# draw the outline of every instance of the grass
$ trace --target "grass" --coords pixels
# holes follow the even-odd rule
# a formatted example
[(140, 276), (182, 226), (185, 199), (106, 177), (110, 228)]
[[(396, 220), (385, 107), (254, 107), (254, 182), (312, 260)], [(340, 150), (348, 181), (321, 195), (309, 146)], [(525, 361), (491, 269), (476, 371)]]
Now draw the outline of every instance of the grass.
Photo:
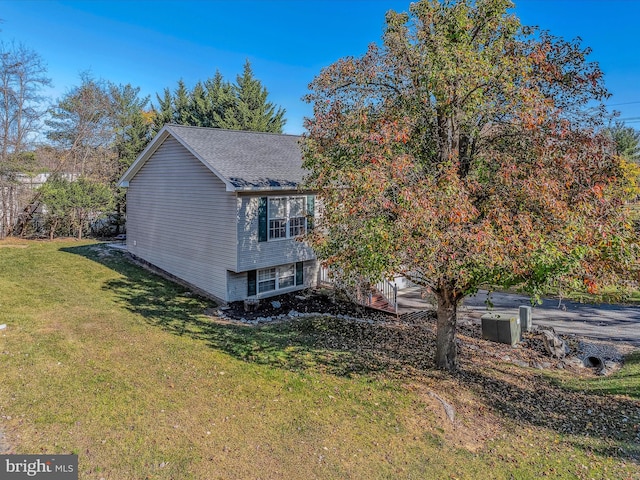
[(625, 395), (640, 401), (640, 351), (636, 351), (627, 356), (624, 369), (609, 376), (590, 378), (586, 379), (582, 378), (576, 378), (564, 375), (554, 375), (553, 377), (557, 383), (568, 389), (575, 391), (581, 391), (595, 395)]
[[(629, 410), (631, 422), (640, 422), (638, 355), (631, 357), (622, 371), (605, 383), (592, 379), (545, 379), (533, 371), (499, 364), (494, 367), (476, 366), (474, 358), (465, 358), (461, 374), (450, 376), (430, 369), (429, 343), (419, 352), (413, 335), (399, 328), (370, 338), (364, 326), (346, 326), (335, 320), (309, 319), (257, 327), (226, 324), (204, 314), (213, 304), (127, 262), (123, 255), (88, 241), (31, 242), (13, 240), (0, 242), (0, 323), (8, 326), (0, 332), (0, 427), (13, 453), (78, 453), (81, 479), (174, 479), (259, 478), (378, 479), (413, 478), (526, 479), (541, 476), (556, 478), (640, 478), (633, 428), (596, 436), (587, 427), (566, 432), (547, 417), (567, 423), (570, 419), (535, 402), (541, 386), (557, 397), (563, 409), (596, 398), (615, 410)], [(455, 429), (433, 393), (456, 406)], [(515, 398), (532, 398), (524, 409)]]

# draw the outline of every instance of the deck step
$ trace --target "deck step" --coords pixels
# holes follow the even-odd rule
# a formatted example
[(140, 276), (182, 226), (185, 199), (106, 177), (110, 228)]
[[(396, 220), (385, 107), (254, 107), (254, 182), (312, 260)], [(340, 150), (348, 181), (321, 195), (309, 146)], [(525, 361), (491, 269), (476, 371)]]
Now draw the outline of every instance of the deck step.
[(371, 302), (367, 306), (371, 308), (389, 313), (396, 314), (395, 309), (389, 304), (387, 300), (383, 295), (378, 292), (373, 292), (371, 298)]

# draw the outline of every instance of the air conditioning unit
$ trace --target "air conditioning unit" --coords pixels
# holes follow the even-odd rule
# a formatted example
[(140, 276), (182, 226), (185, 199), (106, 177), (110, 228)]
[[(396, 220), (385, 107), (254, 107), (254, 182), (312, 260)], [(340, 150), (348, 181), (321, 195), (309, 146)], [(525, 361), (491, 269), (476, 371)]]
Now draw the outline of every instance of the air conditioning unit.
[(515, 345), (521, 338), (521, 330), (520, 319), (516, 317), (492, 313), (488, 313), (481, 317), (482, 338), (488, 340), (500, 343)]

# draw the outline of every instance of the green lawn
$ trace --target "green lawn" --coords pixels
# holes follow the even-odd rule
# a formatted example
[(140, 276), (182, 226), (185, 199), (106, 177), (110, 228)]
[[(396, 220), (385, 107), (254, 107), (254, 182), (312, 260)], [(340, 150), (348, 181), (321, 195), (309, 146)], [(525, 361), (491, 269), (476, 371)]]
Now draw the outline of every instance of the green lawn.
[[(213, 305), (175, 285), (128, 263), (122, 254), (90, 242), (32, 242), (13, 240), (0, 242), (0, 323), (8, 326), (0, 332), (0, 427), (13, 453), (78, 453), (82, 479), (395, 479), (399, 478), (470, 479), (588, 478), (639, 479), (640, 379), (637, 354), (608, 384), (592, 376), (579, 379), (552, 378), (507, 364), (491, 364), (463, 352), (460, 374), (448, 375), (430, 369), (433, 342), (428, 329), (373, 325), (317, 318), (257, 327), (230, 324), (205, 314)], [(453, 405), (456, 411), (455, 426), (448, 419), (437, 396)], [(590, 417), (607, 414), (606, 424)]]
[(640, 400), (640, 351), (637, 350), (625, 359), (625, 368), (609, 376), (586, 379), (567, 376), (556, 376), (558, 383), (566, 388), (576, 391), (582, 391), (596, 395), (626, 395), (636, 400)]

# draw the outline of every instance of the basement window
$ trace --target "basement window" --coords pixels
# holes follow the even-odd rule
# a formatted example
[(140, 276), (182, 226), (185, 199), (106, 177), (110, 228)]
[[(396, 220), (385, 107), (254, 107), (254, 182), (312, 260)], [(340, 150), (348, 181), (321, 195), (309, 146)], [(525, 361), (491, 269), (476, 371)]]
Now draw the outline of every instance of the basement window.
[(258, 293), (263, 293), (295, 286), (296, 284), (296, 264), (288, 264), (280, 266), (259, 270), (258, 269), (257, 274)]

